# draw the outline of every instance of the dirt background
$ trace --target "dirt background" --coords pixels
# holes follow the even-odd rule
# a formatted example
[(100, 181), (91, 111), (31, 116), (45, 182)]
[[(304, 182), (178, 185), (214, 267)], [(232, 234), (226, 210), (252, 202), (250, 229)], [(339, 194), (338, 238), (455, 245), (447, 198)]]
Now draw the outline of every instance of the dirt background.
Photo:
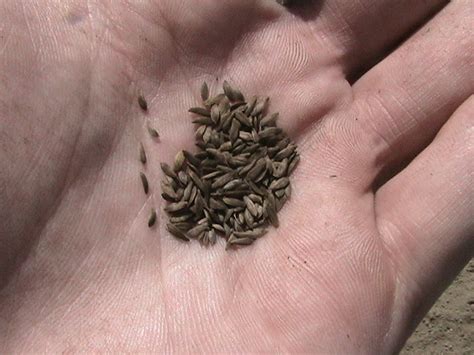
[(428, 313), (419, 325), (415, 332), (407, 342), (401, 353), (402, 355), (421, 354), (474, 354), (474, 259), (470, 262), (447, 290), (442, 295)]

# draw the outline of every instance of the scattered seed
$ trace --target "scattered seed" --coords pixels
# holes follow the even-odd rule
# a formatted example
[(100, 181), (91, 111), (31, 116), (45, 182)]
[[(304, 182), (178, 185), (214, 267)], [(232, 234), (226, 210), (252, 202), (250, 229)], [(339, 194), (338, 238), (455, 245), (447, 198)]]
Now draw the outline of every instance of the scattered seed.
[(159, 136), (159, 134), (157, 130), (153, 128), (148, 126), (147, 129), (149, 133), (152, 138), (158, 138)]
[(145, 194), (148, 194), (149, 190), (149, 186), (147, 177), (146, 176), (142, 171), (140, 174), (140, 176), (142, 183)]
[(150, 228), (155, 224), (157, 216), (156, 211), (155, 209), (152, 209), (151, 212), (148, 222), (148, 227)]
[(143, 144), (141, 143), (140, 142), (140, 147), (139, 154), (141, 163), (145, 165), (147, 161), (147, 159)]
[(148, 105), (146, 100), (142, 94), (141, 93), (138, 97), (138, 103), (140, 107), (142, 110), (147, 111), (148, 109)]

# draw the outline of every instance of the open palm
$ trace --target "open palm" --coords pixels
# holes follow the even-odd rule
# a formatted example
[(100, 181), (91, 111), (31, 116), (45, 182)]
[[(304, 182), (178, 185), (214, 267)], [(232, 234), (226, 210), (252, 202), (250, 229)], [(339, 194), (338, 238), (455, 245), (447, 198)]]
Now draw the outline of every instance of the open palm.
[[(473, 254), (472, 191), (473, 156), (472, 43), (469, 0), (453, 2), (443, 8), (444, 1), (320, 0), (288, 10), (269, 0), (50, 1), (37, 2), (5, 0), (0, 2), (0, 130), (0, 352), (25, 351), (63, 351), (192, 352), (239, 351), (392, 352), (399, 348), (430, 304)], [(249, 95), (260, 94), (271, 96), (270, 111), (280, 111), (280, 124), (299, 145), (302, 161), (292, 177), (293, 196), (280, 213), (280, 226), (248, 248), (225, 252), (222, 238), (212, 249), (177, 241), (165, 229), (166, 216), (161, 212), (154, 230), (146, 224), (152, 206), (161, 210), (159, 161), (170, 161), (180, 148), (193, 149), (193, 129), (186, 109), (199, 103), (199, 86), (205, 80), (216, 93), (225, 78)], [(144, 196), (138, 175), (142, 168), (136, 154), (142, 141), (150, 160), (145, 169), (152, 189), (149, 197)], [(148, 98), (149, 112), (142, 112), (135, 101), (140, 91)], [(155, 142), (146, 133), (147, 124), (157, 128), (162, 138)], [(427, 21), (415, 34), (415, 27)]]

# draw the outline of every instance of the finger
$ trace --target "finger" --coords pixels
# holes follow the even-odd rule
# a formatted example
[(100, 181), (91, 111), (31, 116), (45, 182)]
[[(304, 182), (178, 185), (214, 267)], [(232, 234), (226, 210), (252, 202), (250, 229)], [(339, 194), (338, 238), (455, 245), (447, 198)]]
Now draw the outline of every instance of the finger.
[(473, 41), (469, 34), (470, 20), (465, 1), (447, 7), (412, 38), (382, 62), (367, 73), (354, 85), (354, 110), (357, 122), (353, 122), (356, 128), (355, 136), (359, 137), (356, 143), (361, 161), (365, 161), (367, 183), (377, 176), (383, 168), (389, 169), (403, 160), (416, 154), (428, 144), (445, 121), (453, 112), (470, 94), (474, 88), (472, 77), (472, 54), (466, 49), (472, 47)]
[[(395, 319), (402, 324), (392, 329), (411, 329), (425, 312), (446, 285), (474, 255), (474, 190), (472, 186), (474, 171), (474, 97), (472, 96), (453, 115), (430, 145), (403, 171), (380, 189), (376, 195), (376, 215), (379, 229), (387, 249), (399, 271), (399, 296), (400, 307), (393, 307), (406, 311), (401, 313), (412, 315), (407, 319)], [(398, 334), (399, 339), (408, 334)]]
[(399, 1), (381, 0), (383, 1), (371, 0), (350, 1), (342, 0), (333, 0), (331, 1), (305, 1), (295, 2), (295, 6), (289, 9), (300, 19), (295, 24), (300, 24), (302, 28), (301, 32), (305, 30), (309, 20), (311, 30), (321, 44), (326, 43), (326, 49), (331, 48), (342, 54), (342, 61), (347, 69), (347, 73), (350, 77), (362, 67), (383, 55), (418, 25), (423, 22), (448, 2), (444, 0), (420, 1), (403, 0)]

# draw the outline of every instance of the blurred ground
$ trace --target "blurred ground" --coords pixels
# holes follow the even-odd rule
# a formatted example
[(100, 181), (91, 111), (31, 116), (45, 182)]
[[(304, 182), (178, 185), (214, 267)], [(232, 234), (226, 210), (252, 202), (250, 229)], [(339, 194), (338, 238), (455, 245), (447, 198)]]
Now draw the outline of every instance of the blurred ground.
[(415, 332), (407, 342), (401, 353), (402, 355), (421, 354), (474, 354), (474, 262), (472, 259), (462, 272), (440, 298), (421, 322)]

